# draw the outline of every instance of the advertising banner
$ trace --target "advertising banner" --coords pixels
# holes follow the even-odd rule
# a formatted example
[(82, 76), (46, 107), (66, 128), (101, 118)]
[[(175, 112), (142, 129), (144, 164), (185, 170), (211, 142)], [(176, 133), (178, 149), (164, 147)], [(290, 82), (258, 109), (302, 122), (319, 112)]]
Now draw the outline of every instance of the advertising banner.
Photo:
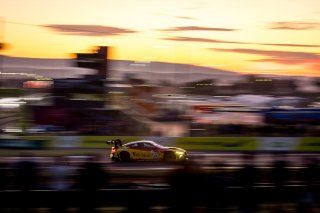
[(79, 148), (82, 140), (82, 137), (80, 136), (55, 136), (53, 141), (52, 143), (52, 147), (57, 148)]
[(191, 150), (201, 150), (232, 151), (245, 151), (256, 150), (257, 144), (257, 139), (252, 137), (183, 137), (179, 138), (176, 138), (175, 146), (186, 149)]
[(3, 149), (41, 149), (45, 147), (43, 146), (45, 141), (41, 140), (32, 140), (16, 138), (1, 138), (0, 141), (0, 148)]
[(260, 143), (259, 144), (258, 150), (271, 151), (294, 151), (297, 149), (298, 141), (299, 138), (295, 137), (262, 137), (264, 138), (259, 138)]

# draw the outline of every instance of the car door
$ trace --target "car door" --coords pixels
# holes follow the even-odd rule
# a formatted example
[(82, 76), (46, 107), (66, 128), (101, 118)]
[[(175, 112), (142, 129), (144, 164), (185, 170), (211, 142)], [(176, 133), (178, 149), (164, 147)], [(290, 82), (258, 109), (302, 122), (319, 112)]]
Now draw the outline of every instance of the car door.
[(150, 143), (146, 143), (142, 144), (144, 145), (144, 150), (146, 158), (146, 159), (151, 160), (159, 160), (160, 158), (160, 152), (158, 148), (152, 144)]
[(126, 146), (127, 148), (126, 152), (127, 150), (130, 154), (130, 158), (134, 160), (138, 160), (142, 157), (140, 155), (141, 151), (138, 147), (138, 143), (134, 143)]

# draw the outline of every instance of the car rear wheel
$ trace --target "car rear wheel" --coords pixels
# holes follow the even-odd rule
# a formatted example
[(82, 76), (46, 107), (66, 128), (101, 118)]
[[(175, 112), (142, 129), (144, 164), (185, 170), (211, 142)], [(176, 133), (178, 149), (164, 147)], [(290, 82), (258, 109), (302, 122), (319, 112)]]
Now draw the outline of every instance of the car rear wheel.
[(121, 161), (125, 162), (129, 162), (131, 159), (130, 158), (130, 154), (127, 152), (122, 152), (121, 151), (120, 156)]
[(164, 156), (164, 161), (166, 162), (170, 162), (175, 160), (176, 158), (175, 154), (172, 152), (166, 152)]

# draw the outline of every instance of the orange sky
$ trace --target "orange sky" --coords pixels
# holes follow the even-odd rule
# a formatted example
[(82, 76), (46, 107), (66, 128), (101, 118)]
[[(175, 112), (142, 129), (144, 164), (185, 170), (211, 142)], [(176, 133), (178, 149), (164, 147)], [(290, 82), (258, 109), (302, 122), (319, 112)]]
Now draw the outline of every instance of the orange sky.
[(68, 58), (73, 52), (88, 52), (92, 47), (105, 45), (115, 47), (111, 58), (120, 59), (146, 61), (158, 61), (194, 64), (245, 73), (264, 73), (315, 76), (320, 76), (320, 0), (270, 0), (266, 1), (246, 0), (164, 0), (160, 1), (150, 0), (98, 0), (82, 1), (70, 0), (66, 1), (60, 0), (30, 0), (26, 1), (12, 0), (0, 0), (1, 8), (0, 41), (10, 44), (2, 53), (11, 56), (45, 58)]

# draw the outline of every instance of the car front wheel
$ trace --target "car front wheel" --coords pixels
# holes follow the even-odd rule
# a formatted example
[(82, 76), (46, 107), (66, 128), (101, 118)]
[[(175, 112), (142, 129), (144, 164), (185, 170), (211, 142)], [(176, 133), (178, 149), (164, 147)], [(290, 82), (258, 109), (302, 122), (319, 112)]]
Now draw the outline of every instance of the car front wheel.
[(176, 158), (175, 154), (172, 152), (166, 152), (164, 156), (164, 161), (166, 162), (170, 162), (175, 160)]

